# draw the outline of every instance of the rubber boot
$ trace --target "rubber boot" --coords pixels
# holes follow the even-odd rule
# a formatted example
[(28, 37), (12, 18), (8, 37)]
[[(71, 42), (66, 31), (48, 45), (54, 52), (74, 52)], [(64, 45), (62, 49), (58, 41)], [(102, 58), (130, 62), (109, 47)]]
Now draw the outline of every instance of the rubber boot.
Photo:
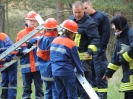
[(97, 93), (100, 99), (107, 99), (107, 92), (99, 92)]

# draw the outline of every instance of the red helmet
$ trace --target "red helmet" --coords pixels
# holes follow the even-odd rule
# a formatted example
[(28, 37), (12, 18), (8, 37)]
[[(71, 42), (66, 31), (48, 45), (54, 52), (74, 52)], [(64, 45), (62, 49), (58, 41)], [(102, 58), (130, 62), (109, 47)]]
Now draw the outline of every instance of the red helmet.
[(69, 20), (65, 20), (61, 25), (62, 27), (74, 33), (77, 33), (78, 28), (78, 24), (77, 23), (73, 21), (68, 19)]
[(44, 23), (44, 28), (51, 29), (57, 28), (58, 27), (58, 23), (56, 19), (54, 18), (48, 18)]
[(34, 11), (29, 11), (31, 12), (28, 12), (25, 19), (27, 19), (36, 20), (35, 16), (38, 14)]

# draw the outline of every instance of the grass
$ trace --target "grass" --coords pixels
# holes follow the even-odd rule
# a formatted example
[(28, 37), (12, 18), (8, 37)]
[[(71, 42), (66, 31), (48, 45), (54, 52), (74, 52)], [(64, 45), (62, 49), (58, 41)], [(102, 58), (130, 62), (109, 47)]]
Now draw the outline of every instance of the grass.
[(109, 79), (109, 83), (108, 92), (108, 99), (124, 99), (124, 95), (123, 97), (124, 94), (121, 92), (119, 92), (119, 87), (121, 80), (122, 76), (122, 72), (120, 67), (118, 70), (119, 71), (116, 71), (111, 79)]

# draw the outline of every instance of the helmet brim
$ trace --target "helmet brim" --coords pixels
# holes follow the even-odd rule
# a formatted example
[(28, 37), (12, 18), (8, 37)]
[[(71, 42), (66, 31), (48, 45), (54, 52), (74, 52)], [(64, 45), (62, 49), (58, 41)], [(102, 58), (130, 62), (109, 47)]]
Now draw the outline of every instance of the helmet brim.
[(61, 27), (68, 30), (69, 31), (70, 31), (76, 34), (77, 33), (79, 32), (74, 32), (67, 28), (65, 28), (61, 23), (60, 26)]
[(34, 18), (25, 18), (25, 20), (37, 20)]

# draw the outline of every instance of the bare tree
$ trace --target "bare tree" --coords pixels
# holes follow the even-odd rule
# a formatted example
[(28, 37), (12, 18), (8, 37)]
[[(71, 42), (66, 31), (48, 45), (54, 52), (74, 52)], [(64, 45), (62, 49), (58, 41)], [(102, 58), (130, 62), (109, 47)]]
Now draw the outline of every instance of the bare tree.
[[(57, 4), (56, 8), (56, 12), (59, 12), (64, 10), (64, 5), (61, 1), (57, 1), (57, 2), (56, 6)], [(63, 22), (64, 18), (64, 12), (60, 13), (57, 13), (57, 20), (59, 24)]]
[[(0, 5), (0, 32), (5, 32), (5, 28), (4, 30), (5, 26), (4, 22), (5, 24), (5, 11), (4, 6), (5, 8), (4, 4), (1, 4)], [(1, 0), (0, 2), (1, 3)]]

